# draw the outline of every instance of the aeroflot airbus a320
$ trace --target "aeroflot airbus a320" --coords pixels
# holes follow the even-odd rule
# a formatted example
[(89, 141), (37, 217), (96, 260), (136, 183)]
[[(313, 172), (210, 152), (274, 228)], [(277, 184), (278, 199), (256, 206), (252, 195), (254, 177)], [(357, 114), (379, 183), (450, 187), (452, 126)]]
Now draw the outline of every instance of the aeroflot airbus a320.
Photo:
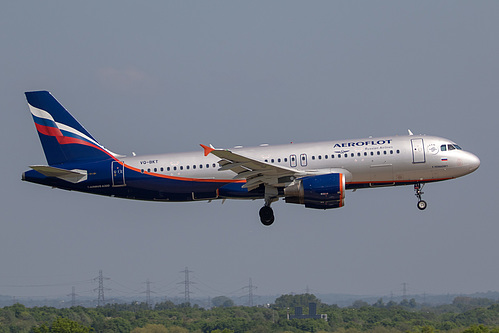
[(113, 153), (97, 142), (89, 132), (47, 91), (26, 92), (28, 104), (47, 160), (48, 165), (34, 165), (21, 176), (23, 180), (57, 188), (130, 199), (158, 201), (193, 201), (223, 199), (264, 199), (264, 204), (259, 213), (263, 225), (271, 225), (274, 221), (274, 214), (270, 205), (281, 197), (288, 203), (301, 204), (308, 208), (323, 209), (339, 208), (344, 205), (345, 191), (351, 189), (404, 185), (413, 185), (418, 199), (417, 207), (423, 211), (427, 205), (421, 198), (423, 184), (456, 178), (474, 172), (480, 166), (480, 160), (473, 154), (462, 150), (458, 145), (448, 139), (432, 136), (410, 135), (296, 144), (270, 146), (264, 145), (249, 148), (217, 149), (211, 146), (201, 145), (204, 151), (195, 152), (127, 157)]

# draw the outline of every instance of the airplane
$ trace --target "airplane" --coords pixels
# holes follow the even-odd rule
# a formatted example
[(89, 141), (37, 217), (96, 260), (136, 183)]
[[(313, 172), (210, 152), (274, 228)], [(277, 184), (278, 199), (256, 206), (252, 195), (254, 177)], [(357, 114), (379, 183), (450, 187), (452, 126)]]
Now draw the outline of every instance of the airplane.
[(410, 130), (408, 135), (308, 143), (294, 143), (273, 146), (265, 144), (246, 148), (239, 146), (229, 150), (201, 144), (202, 150), (192, 152), (137, 156), (126, 156), (113, 153), (102, 145), (47, 91), (32, 91), (25, 94), (46, 158), (48, 165), (32, 165), (30, 170), (22, 173), (22, 180), (62, 189), (114, 197), (141, 200), (172, 202), (193, 201), (211, 201), (217, 199), (264, 199), (264, 206), (258, 211), (262, 225), (269, 226), (276, 220), (271, 204), (281, 198), (287, 203), (300, 204), (312, 209), (330, 209), (344, 206), (346, 190), (404, 185), (413, 185), (419, 210), (424, 210), (428, 205), (422, 198), (424, 184), (457, 178), (473, 172), (480, 166), (480, 159), (450, 140), (436, 136), (414, 135)]

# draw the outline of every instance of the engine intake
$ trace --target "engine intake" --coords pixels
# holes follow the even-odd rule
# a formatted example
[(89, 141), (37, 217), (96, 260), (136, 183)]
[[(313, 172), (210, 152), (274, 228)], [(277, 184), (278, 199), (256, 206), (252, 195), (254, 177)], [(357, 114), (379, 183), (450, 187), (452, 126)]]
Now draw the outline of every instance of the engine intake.
[(329, 209), (341, 207), (344, 205), (345, 192), (345, 176), (341, 173), (331, 173), (322, 175), (305, 177), (295, 181), (295, 182), (284, 189), (285, 203), (304, 204), (306, 208), (323, 209)]

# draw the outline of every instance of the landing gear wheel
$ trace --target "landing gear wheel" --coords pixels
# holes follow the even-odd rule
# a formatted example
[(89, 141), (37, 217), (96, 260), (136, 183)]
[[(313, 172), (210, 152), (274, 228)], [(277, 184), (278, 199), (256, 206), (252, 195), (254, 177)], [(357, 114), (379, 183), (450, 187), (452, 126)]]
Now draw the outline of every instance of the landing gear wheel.
[(418, 199), (418, 201), (417, 206), (419, 210), (425, 210), (427, 206), (427, 203), (423, 200), (422, 199), (422, 194), (424, 194), (422, 191), (422, 189), (424, 185), (424, 183), (416, 183), (418, 184), (414, 184), (414, 189), (416, 193), (415, 194)]
[(260, 219), (263, 225), (268, 226), (272, 225), (272, 224), (274, 221), (275, 220), (273, 210), (270, 206), (264, 206), (259, 210)]

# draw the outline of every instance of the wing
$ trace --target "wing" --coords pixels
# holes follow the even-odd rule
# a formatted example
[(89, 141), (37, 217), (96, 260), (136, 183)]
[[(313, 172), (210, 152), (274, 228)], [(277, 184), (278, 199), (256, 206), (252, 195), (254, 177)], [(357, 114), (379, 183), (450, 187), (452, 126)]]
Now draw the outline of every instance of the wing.
[(205, 156), (210, 153), (222, 159), (218, 162), (220, 166), (219, 171), (230, 170), (236, 173), (235, 179), (246, 179), (246, 184), (242, 186), (250, 191), (258, 187), (262, 184), (266, 184), (276, 187), (282, 187), (286, 186), (299, 176), (303, 176), (300, 171), (295, 169), (279, 166), (265, 162), (260, 161), (240, 155), (224, 149), (217, 149), (203, 145), (201, 145), (205, 151)]

